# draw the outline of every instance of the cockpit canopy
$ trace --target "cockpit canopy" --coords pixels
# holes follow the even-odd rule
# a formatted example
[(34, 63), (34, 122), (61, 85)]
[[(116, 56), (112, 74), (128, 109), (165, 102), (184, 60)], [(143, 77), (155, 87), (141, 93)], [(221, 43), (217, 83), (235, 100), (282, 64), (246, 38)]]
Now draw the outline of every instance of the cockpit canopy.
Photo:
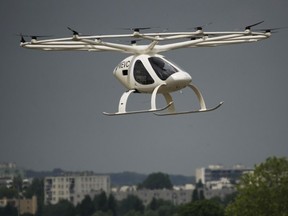
[[(148, 93), (152, 92), (157, 86), (165, 84), (165, 90), (170, 91), (175, 91), (187, 86), (187, 84), (191, 82), (191, 77), (184, 71), (175, 64), (168, 60), (164, 56), (158, 55), (150, 55), (145, 54), (139, 55), (130, 56), (125, 59), (118, 64), (113, 73), (116, 78), (128, 89), (135, 89), (139, 92), (143, 92)], [(163, 87), (161, 91), (165, 91)]]
[[(148, 60), (152, 68), (156, 74), (160, 79), (164, 81), (165, 80), (171, 75), (179, 71), (167, 61), (162, 58), (152, 56), (154, 57), (149, 57)], [(140, 59), (137, 59), (135, 63), (133, 72), (135, 80), (139, 83), (145, 85), (153, 84), (154, 82), (153, 78), (151, 76)]]
[(164, 59), (157, 57), (150, 57), (148, 59), (152, 67), (156, 73), (158, 77), (162, 80), (166, 80), (168, 77), (174, 73), (178, 72), (178, 70), (166, 61)]

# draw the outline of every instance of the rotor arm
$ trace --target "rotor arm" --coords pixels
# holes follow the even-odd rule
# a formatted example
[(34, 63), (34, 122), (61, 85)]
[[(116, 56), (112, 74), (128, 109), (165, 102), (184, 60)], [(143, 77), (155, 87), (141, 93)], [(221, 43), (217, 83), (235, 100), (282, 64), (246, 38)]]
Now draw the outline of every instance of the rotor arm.
[(135, 48), (133, 46), (129, 45), (120, 44), (107, 42), (104, 42), (100, 40), (96, 39), (95, 41), (93, 40), (87, 39), (83, 39), (79, 38), (79, 40), (86, 43), (91, 45), (95, 45), (96, 49), (98, 48), (106, 50), (105, 49), (106, 47), (114, 49), (116, 51), (120, 51), (126, 53), (133, 53), (135, 52)]
[[(38, 36), (20, 35), (21, 37), (20, 46), (25, 48), (42, 50), (47, 51), (93, 51), (97, 52), (104, 51), (111, 51), (135, 54), (147, 54), (151, 53), (154, 54), (176, 49), (184, 48), (203, 47), (211, 47), (223, 45), (236, 44), (254, 42), (269, 38), (271, 35), (271, 29), (255, 31), (251, 31), (251, 28), (256, 24), (246, 27), (245, 31), (210, 32), (199, 30), (192, 32), (178, 32), (146, 33), (140, 33), (136, 31), (132, 34), (106, 35), (82, 36), (73, 32), (73, 37), (38, 40)], [(102, 41), (102, 39), (119, 39), (121, 38), (137, 38), (149, 40), (151, 43), (144, 45), (127, 45), (127, 44)], [(32, 38), (30, 42), (25, 41), (24, 37), (30, 37)], [(164, 45), (159, 43), (165, 41), (167, 41)], [(175, 39), (175, 42), (167, 42)]]
[(204, 42), (210, 42), (223, 40), (235, 38), (241, 36), (245, 35), (243, 33), (241, 34), (235, 34), (220, 36), (208, 38), (204, 36), (204, 37), (198, 39), (187, 41), (170, 44), (156, 46), (155, 49), (157, 48), (157, 53), (163, 52), (176, 49), (191, 47), (196, 46)]
[(257, 33), (245, 31), (246, 32), (238, 32), (234, 34), (228, 34), (216, 36), (209, 37), (209, 35), (205, 36), (206, 34), (204, 33), (203, 37), (196, 39), (188, 41), (180, 42), (171, 44), (161, 45), (157, 46), (155, 49), (157, 48), (157, 53), (163, 52), (171, 50), (183, 48), (202, 47), (207, 47), (223, 45), (236, 44), (254, 42), (265, 39), (269, 38), (271, 35), (270, 33)]

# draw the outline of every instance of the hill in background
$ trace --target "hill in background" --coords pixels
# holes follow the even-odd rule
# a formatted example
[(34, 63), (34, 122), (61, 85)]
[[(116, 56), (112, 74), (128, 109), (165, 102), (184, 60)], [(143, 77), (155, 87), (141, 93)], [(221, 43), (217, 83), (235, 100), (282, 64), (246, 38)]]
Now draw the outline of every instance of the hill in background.
[[(149, 175), (145, 174), (141, 174), (133, 172), (131, 172), (125, 171), (127, 172), (113, 173), (99, 173), (99, 175), (109, 175), (110, 177), (112, 186), (131, 185), (136, 185), (143, 182), (147, 177)], [(43, 178), (49, 176), (58, 176), (68, 172), (58, 168), (51, 171), (40, 171), (26, 170), (26, 177), (29, 178)], [(171, 175), (169, 174), (172, 184), (175, 185), (195, 184), (195, 177), (193, 176), (175, 175)]]

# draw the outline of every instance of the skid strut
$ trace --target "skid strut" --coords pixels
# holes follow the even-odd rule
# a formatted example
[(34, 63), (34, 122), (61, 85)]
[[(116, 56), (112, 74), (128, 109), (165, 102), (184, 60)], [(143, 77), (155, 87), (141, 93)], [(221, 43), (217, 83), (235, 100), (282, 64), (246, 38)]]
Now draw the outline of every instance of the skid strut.
[[(220, 102), (217, 106), (211, 108), (207, 108), (203, 97), (200, 91), (195, 85), (191, 84), (188, 85), (189, 89), (190, 87), (196, 95), (200, 106), (200, 109), (196, 110), (192, 110), (184, 111), (177, 112), (175, 109), (173, 99), (170, 93), (162, 93), (166, 101), (167, 105), (161, 108), (157, 108), (156, 103), (156, 97), (160, 88), (164, 86), (165, 86), (165, 84), (161, 84), (154, 89), (151, 96), (151, 108), (148, 110), (126, 111), (126, 107), (128, 99), (131, 93), (133, 93), (137, 91), (135, 90), (129, 90), (123, 93), (120, 99), (118, 107), (118, 112), (114, 113), (110, 113), (104, 112), (102, 113), (109, 116), (122, 115), (134, 114), (143, 113), (149, 113), (151, 112), (159, 116), (176, 115), (187, 114), (196, 113), (207, 112), (215, 110), (219, 108), (223, 103), (224, 102)], [(161, 112), (161, 111), (165, 111), (166, 112)]]
[[(200, 105), (200, 109), (198, 110), (192, 110), (176, 112), (175, 109), (168, 109), (167, 111), (169, 112), (154, 112), (154, 114), (159, 116), (174, 115), (189, 114), (194, 113), (207, 112), (215, 110), (219, 108), (224, 102), (221, 102), (216, 106), (212, 108), (208, 108), (207, 110), (206, 105), (204, 99), (200, 91), (195, 85), (191, 84), (189, 84), (188, 87), (190, 87), (196, 95)], [(168, 101), (174, 101), (169, 93), (166, 93), (170, 96), (168, 96), (169, 100)], [(168, 103), (165, 94), (166, 102)], [(174, 108), (174, 104), (173, 103), (173, 108)]]
[[(133, 93), (137, 91), (135, 90), (129, 90), (123, 93), (120, 99), (118, 107), (118, 112), (114, 113), (111, 113), (103, 112), (104, 115), (112, 116), (119, 115), (136, 114), (140, 113), (159, 112), (164, 110), (167, 109), (170, 111), (173, 111), (174, 109), (172, 97), (168, 94), (169, 95), (164, 94), (164, 96), (166, 100), (167, 105), (165, 107), (159, 108), (156, 107), (156, 98), (158, 91), (161, 88), (159, 87), (165, 86), (165, 84), (161, 84), (154, 89), (151, 96), (151, 108), (148, 110), (128, 111), (126, 111), (126, 107), (128, 99), (131, 93)], [(171, 106), (171, 110), (170, 108)]]

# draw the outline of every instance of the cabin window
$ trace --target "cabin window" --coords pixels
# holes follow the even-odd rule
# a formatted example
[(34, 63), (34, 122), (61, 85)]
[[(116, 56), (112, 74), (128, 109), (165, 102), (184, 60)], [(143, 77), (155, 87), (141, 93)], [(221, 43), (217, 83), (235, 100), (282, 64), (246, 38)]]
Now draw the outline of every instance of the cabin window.
[(127, 76), (128, 74), (128, 70), (122, 70), (122, 74), (123, 76)]
[(178, 72), (178, 70), (166, 61), (161, 58), (157, 57), (151, 57), (150, 56), (149, 61), (152, 67), (157, 75), (161, 80), (165, 80), (171, 75), (174, 73)]
[(154, 81), (153, 79), (148, 72), (143, 64), (140, 60), (138, 60), (135, 62), (134, 69), (134, 77), (137, 82), (141, 84), (146, 85), (154, 83)]

